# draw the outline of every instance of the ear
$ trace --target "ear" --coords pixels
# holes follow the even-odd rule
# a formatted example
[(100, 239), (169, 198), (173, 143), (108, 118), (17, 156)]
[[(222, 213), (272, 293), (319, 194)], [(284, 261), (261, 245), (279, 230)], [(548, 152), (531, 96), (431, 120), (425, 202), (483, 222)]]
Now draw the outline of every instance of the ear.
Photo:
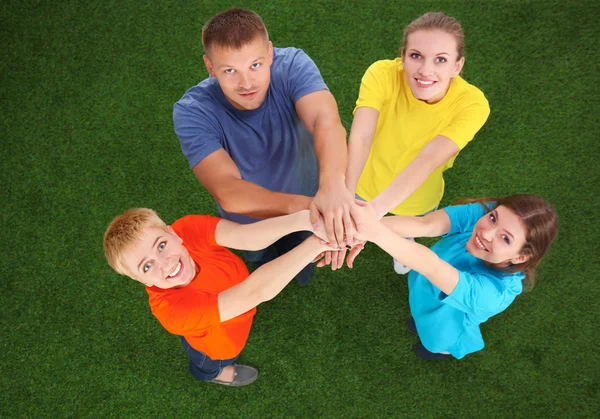
[(455, 67), (454, 76), (455, 76), (459, 75), (462, 70), (464, 66), (465, 61), (465, 57), (463, 56), (456, 62)]
[(525, 262), (529, 260), (530, 259), (530, 255), (522, 255), (522, 254), (510, 259), (510, 262), (514, 265), (520, 264)]
[(205, 53), (203, 56), (203, 60), (206, 68), (208, 72), (211, 77), (215, 77), (213, 68), (209, 58)]
[(273, 45), (271, 41), (268, 42), (269, 58), (269, 67), (273, 62), (273, 53), (274, 55)]
[(177, 239), (180, 244), (182, 244), (183, 243), (183, 239), (179, 237), (175, 231), (173, 230), (171, 226), (168, 226), (168, 229), (171, 234)]

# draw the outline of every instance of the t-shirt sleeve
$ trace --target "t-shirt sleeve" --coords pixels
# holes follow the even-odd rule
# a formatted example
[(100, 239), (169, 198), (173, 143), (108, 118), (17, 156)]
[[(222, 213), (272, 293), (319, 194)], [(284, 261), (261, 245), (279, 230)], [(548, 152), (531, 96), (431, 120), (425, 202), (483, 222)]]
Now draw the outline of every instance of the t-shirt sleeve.
[(473, 97), (469, 104), (456, 113), (453, 117), (450, 122), (439, 134), (450, 139), (462, 150), (474, 137), (476, 133), (480, 130), (487, 120), (490, 113), (489, 103), (483, 94), (479, 90)]
[[(447, 235), (472, 231), (477, 222), (486, 212), (481, 204), (477, 202), (473, 203), (449, 206), (444, 209), (450, 220), (450, 229)], [(492, 208), (492, 203), (487, 203), (488, 208)]]
[(183, 98), (174, 105), (173, 114), (174, 130), (180, 142), (181, 149), (188, 162), (191, 169), (203, 159), (222, 147), (219, 134), (220, 130), (219, 126), (215, 122), (217, 118), (211, 118), (210, 115), (202, 111), (197, 103), (190, 99)]
[(292, 99), (293, 103), (304, 96), (319, 90), (329, 90), (321, 75), (318, 68), (312, 59), (301, 49), (289, 48), (283, 59), (281, 66), (281, 75), (286, 87), (287, 93)]
[(491, 316), (501, 311), (509, 305), (515, 298), (517, 294), (506, 288), (502, 288), (497, 282), (485, 275), (473, 274), (467, 272), (459, 271), (459, 280), (457, 285), (450, 295), (446, 295), (441, 291), (439, 295), (440, 301), (468, 314)]
[(171, 333), (177, 335), (202, 335), (206, 330), (212, 326), (220, 323), (220, 316), (218, 306), (218, 294), (214, 294), (203, 292), (186, 290), (182, 289), (165, 296), (152, 308), (152, 312), (166, 330)]
[(221, 220), (221, 218), (205, 215), (187, 215), (174, 222), (171, 227), (183, 241), (184, 246), (196, 248), (219, 246), (216, 242), (215, 237), (216, 226)]
[(381, 111), (386, 99), (386, 92), (390, 90), (391, 83), (389, 79), (389, 71), (382, 61), (379, 61), (372, 64), (367, 70), (363, 76), (360, 87), (359, 94), (354, 111), (361, 107), (369, 107)]

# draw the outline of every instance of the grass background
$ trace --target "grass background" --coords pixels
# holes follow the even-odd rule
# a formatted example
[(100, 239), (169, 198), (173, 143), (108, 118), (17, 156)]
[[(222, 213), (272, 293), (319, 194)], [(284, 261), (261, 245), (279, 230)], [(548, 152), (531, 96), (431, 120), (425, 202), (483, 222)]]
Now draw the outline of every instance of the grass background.
[[(598, 1), (426, 1), (342, 0), (284, 1), (62, 2), (4, 0), (1, 4), (0, 109), (3, 256), (0, 284), (0, 417), (305, 417), (598, 417), (599, 411), (598, 314), (598, 160), (598, 48), (600, 7)], [(462, 197), (534, 192), (554, 203), (561, 218), (559, 238), (538, 272), (538, 287), (519, 298), (511, 308), (482, 326), (487, 348), (460, 361), (425, 362), (413, 355), (414, 338), (404, 329), (409, 313), (405, 278), (393, 274), (390, 258), (371, 244), (360, 256), (353, 271), (320, 270), (307, 288), (292, 283), (276, 299), (260, 307), (242, 361), (259, 367), (262, 377), (253, 385), (239, 390), (195, 382), (187, 370), (187, 360), (177, 338), (163, 330), (149, 312), (143, 287), (111, 272), (102, 255), (102, 234), (111, 219), (128, 207), (154, 207), (167, 222), (189, 213), (215, 213), (214, 202), (189, 171), (172, 128), (172, 105), (189, 88), (207, 76), (202, 62), (201, 27), (209, 17), (231, 6), (251, 7), (263, 17), (275, 46), (300, 46), (314, 59), (337, 100), (344, 125), (349, 129), (362, 73), (375, 60), (396, 57), (404, 25), (428, 10), (440, 10), (458, 18), (466, 32), (467, 60), (463, 76), (484, 91), (492, 107), (491, 118), (446, 175), (447, 189), (442, 206)]]

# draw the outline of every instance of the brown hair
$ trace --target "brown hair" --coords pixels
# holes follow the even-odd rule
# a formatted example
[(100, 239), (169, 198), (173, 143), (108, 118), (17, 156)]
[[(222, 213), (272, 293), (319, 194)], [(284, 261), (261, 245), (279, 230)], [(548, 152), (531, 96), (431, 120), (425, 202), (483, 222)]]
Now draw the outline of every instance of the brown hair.
[(145, 208), (128, 209), (123, 214), (116, 217), (109, 225), (105, 233), (103, 243), (105, 255), (108, 263), (117, 273), (131, 277), (132, 275), (125, 267), (122, 260), (123, 253), (129, 249), (140, 237), (144, 229), (151, 227), (158, 227), (166, 230), (167, 226), (158, 216), (155, 211)]
[(206, 55), (214, 45), (229, 49), (239, 49), (255, 40), (257, 36), (261, 36), (268, 41), (268, 34), (265, 26), (260, 16), (253, 11), (239, 8), (233, 8), (222, 12), (211, 18), (204, 26), (202, 30), (202, 42)]
[(404, 35), (403, 44), (401, 48), (401, 54), (403, 57), (405, 53), (409, 35), (420, 30), (433, 30), (438, 29), (454, 36), (457, 46), (457, 51), (458, 55), (457, 60), (464, 56), (464, 34), (461, 24), (454, 18), (448, 16), (440, 12), (428, 12), (410, 23), (404, 30)]
[(517, 194), (505, 197), (485, 197), (477, 199), (462, 199), (453, 204), (477, 202), (483, 206), (487, 213), (499, 206), (505, 206), (519, 216), (526, 228), (526, 242), (520, 250), (520, 254), (528, 256), (528, 260), (522, 263), (501, 267), (496, 264), (486, 263), (491, 267), (508, 272), (523, 272), (525, 276), (524, 283), (528, 291), (533, 288), (535, 281), (535, 270), (555, 239), (558, 231), (558, 217), (556, 212), (550, 204), (538, 196), (527, 194)]

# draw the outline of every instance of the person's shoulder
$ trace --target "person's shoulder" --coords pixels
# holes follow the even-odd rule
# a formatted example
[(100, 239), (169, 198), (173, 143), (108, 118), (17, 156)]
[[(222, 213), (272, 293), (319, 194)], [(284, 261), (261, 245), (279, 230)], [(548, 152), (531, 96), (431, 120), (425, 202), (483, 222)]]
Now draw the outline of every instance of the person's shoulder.
[(454, 81), (455, 85), (455, 89), (454, 89), (456, 97), (462, 101), (470, 104), (475, 103), (479, 103), (488, 107), (489, 107), (489, 103), (482, 90), (476, 86), (468, 82), (463, 78), (460, 75), (456, 76)]
[(188, 89), (180, 99), (175, 104), (175, 109), (179, 106), (186, 108), (195, 107), (201, 107), (211, 103), (216, 103), (214, 96), (214, 90), (219, 88), (217, 80), (212, 77), (208, 77), (196, 85)]
[(305, 51), (299, 48), (293, 47), (283, 47), (285, 48), (273, 47), (273, 63), (272, 72), (274, 71), (283, 70), (290, 67), (295, 66), (302, 65), (307, 62), (312, 62), (312, 61)]
[(395, 74), (399, 71), (403, 71), (402, 63), (400, 57), (395, 59), (385, 59), (376, 61), (370, 65), (368, 71), (384, 74)]

